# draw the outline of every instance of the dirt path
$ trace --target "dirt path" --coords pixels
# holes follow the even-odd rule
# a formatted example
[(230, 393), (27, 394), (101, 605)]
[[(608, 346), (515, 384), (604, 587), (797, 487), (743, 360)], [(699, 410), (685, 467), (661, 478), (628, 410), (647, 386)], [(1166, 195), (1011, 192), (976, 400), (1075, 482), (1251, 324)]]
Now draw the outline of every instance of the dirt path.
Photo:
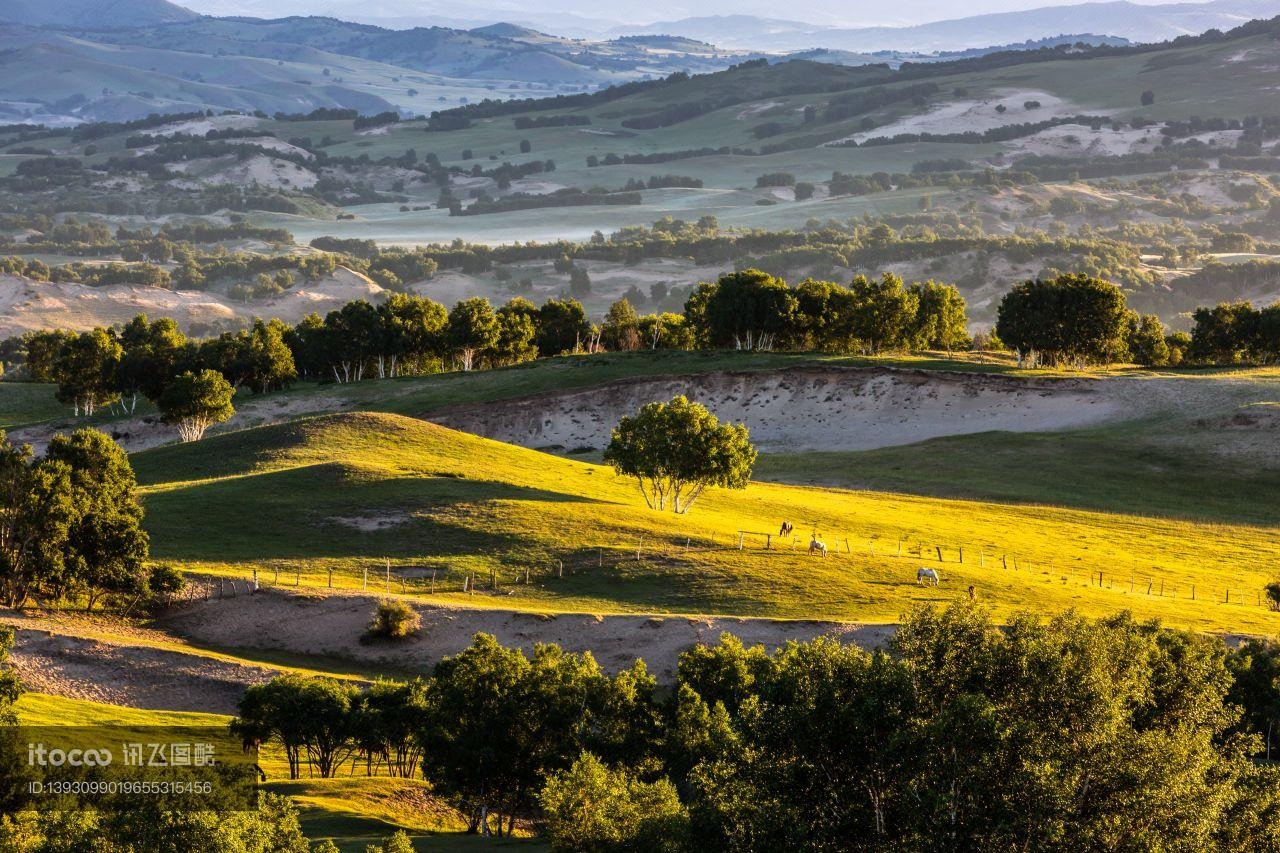
[(148, 645), (164, 637), (153, 632), (136, 632), (137, 644), (131, 644), (128, 630), (109, 640), (81, 635), (81, 629), (92, 629), (88, 624), (79, 626), (73, 621), (7, 614), (0, 616), (0, 622), (15, 628), (16, 640), (11, 659), (23, 685), (29, 691), (137, 708), (232, 714), (247, 685), (267, 681), (279, 672), (269, 668), (223, 660)]
[(535, 643), (555, 643), (572, 652), (590, 651), (607, 671), (617, 671), (641, 657), (660, 682), (673, 682), (678, 655), (695, 644), (715, 644), (723, 631), (734, 634), (750, 645), (760, 643), (772, 649), (791, 640), (809, 640), (819, 636), (831, 636), (866, 647), (878, 647), (892, 634), (892, 626), (711, 617), (554, 615), (428, 605), (411, 602), (423, 618), (420, 635), (402, 643), (363, 643), (361, 639), (378, 599), (371, 595), (337, 594), (324, 597), (263, 589), (257, 595), (202, 602), (173, 614), (162, 622), (164, 628), (179, 636), (223, 648), (272, 649), (344, 659), (390, 669), (427, 672), (440, 658), (464, 650), (478, 631), (495, 635), (502, 644), (531, 650)]

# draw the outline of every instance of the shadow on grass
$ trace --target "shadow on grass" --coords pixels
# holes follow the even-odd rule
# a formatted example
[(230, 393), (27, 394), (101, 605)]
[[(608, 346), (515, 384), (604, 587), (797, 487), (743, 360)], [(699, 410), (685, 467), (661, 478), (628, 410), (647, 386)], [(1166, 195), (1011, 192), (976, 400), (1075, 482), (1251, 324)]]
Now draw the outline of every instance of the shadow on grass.
[(146, 527), (155, 545), (156, 557), (208, 561), (365, 557), (471, 557), (504, 553), (528, 546), (527, 537), (485, 526), (485, 505), (500, 502), (595, 504), (599, 502), (582, 496), (498, 482), (441, 476), (385, 476), (337, 463), (262, 473), (234, 479), (195, 483), (145, 496)]

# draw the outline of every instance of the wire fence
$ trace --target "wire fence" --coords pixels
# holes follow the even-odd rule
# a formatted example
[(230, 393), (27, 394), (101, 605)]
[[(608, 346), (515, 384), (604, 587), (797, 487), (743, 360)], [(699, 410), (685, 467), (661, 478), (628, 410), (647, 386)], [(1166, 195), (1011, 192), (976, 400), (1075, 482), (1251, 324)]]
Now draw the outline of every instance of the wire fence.
[[(1192, 581), (1163, 575), (1157, 568), (1098, 568), (1075, 561), (1062, 566), (1053, 559), (998, 548), (989, 544), (943, 544), (907, 535), (892, 538), (813, 534), (807, 538), (793, 534), (741, 530), (731, 535), (709, 532), (671, 537), (642, 536), (572, 549), (549, 557), (523, 560), (519, 565), (490, 565), (481, 569), (390, 562), (356, 568), (307, 570), (294, 564), (258, 566), (242, 577), (203, 577), (190, 584), (185, 597), (204, 600), (249, 594), (263, 587), (353, 590), (381, 595), (512, 594), (522, 587), (550, 585), (563, 578), (596, 571), (624, 569), (648, 561), (681, 568), (696, 565), (699, 556), (751, 551), (754, 556), (808, 555), (816, 559), (864, 558), (880, 561), (919, 563), (916, 568), (933, 568), (944, 585), (949, 581), (946, 566), (965, 568), (966, 582), (981, 581), (973, 576), (973, 570), (992, 573), (986, 577), (1033, 575), (1064, 585), (1172, 601), (1188, 601), (1278, 609), (1264, 590), (1265, 583), (1238, 576), (1234, 583)], [(916, 579), (915, 569), (904, 570), (904, 584)]]

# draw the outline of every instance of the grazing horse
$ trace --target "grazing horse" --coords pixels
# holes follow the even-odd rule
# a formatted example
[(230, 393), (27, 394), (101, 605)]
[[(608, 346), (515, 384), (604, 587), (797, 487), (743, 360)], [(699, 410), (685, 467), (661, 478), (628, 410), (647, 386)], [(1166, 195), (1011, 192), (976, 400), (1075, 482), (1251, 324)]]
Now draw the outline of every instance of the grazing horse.
[(816, 534), (811, 539), (808, 549), (808, 553), (811, 555), (817, 553), (824, 558), (827, 556), (827, 546), (817, 539)]
[(938, 572), (934, 569), (929, 567), (920, 567), (917, 572), (917, 584), (924, 584), (930, 583), (935, 587), (939, 585), (940, 579)]
[(780, 539), (784, 539), (790, 535), (794, 529), (792, 524), (788, 521), (784, 521), (781, 526), (778, 534)]

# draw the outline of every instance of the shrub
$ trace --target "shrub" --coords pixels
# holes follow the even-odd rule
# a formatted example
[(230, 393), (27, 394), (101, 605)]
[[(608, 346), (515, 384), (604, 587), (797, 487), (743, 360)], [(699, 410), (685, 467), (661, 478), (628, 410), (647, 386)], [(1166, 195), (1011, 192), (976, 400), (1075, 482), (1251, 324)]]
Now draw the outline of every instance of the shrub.
[(386, 639), (403, 639), (415, 634), (421, 629), (421, 615), (405, 602), (388, 598), (379, 602), (373, 618), (368, 628), (368, 636)]
[(681, 805), (672, 782), (664, 779), (648, 785), (624, 771), (611, 770), (589, 753), (583, 753), (571, 768), (550, 778), (540, 798), (547, 815), (547, 824), (553, 852), (592, 853), (621, 849), (656, 853), (683, 850), (688, 828), (688, 814)]
[(1270, 583), (1266, 586), (1265, 591), (1268, 598), (1271, 610), (1275, 611), (1280, 610), (1280, 581)]

